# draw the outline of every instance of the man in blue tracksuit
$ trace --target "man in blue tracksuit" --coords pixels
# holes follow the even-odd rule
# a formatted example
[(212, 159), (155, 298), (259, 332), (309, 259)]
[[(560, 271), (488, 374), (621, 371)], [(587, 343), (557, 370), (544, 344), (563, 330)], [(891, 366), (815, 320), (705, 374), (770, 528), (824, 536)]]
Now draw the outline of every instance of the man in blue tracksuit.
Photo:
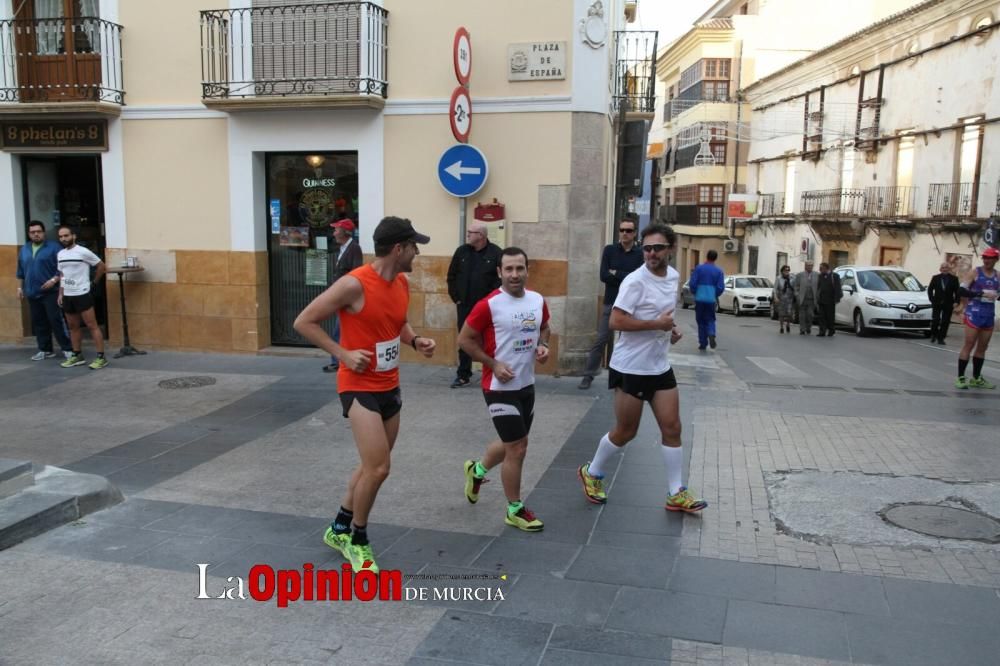
[(65, 356), (72, 350), (61, 310), (57, 302), (59, 293), (60, 276), (57, 265), (57, 256), (62, 246), (54, 240), (47, 240), (44, 224), (38, 221), (31, 221), (28, 226), (29, 241), (19, 250), (16, 274), (21, 283), (17, 290), (19, 299), (28, 299), (33, 330), (37, 341), (38, 351), (32, 358), (35, 362), (54, 357), (52, 338), (53, 334)]
[(716, 337), (716, 308), (717, 300), (724, 290), (724, 272), (714, 264), (718, 256), (716, 250), (709, 250), (707, 254), (707, 261), (694, 269), (689, 282), (690, 291), (694, 295), (696, 319), (698, 327), (699, 350), (705, 350), (709, 344), (713, 349), (717, 346)]

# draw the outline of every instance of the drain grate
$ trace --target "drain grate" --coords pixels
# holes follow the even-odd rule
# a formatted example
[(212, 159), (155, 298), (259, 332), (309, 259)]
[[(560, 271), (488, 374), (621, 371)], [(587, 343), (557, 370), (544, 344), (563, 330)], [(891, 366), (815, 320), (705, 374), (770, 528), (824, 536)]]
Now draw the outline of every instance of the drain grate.
[(854, 388), (854, 391), (859, 393), (878, 394), (895, 394), (897, 393), (895, 389), (877, 388)]
[(950, 394), (941, 391), (929, 390), (918, 390), (906, 389), (905, 392), (910, 395), (921, 396), (944, 397)]
[(165, 389), (187, 389), (208, 386), (216, 384), (216, 378), (209, 376), (189, 376), (187, 377), (181, 377), (163, 380), (158, 383), (159, 387)]
[(989, 516), (968, 509), (942, 505), (918, 504), (904, 504), (892, 506), (878, 513), (887, 522), (898, 527), (929, 536), (952, 539), (971, 540), (989, 543), (1000, 543), (1000, 522)]
[(803, 385), (801, 388), (805, 390), (829, 391), (842, 392), (846, 392), (849, 390), (845, 388), (837, 386), (830, 386), (808, 385)]

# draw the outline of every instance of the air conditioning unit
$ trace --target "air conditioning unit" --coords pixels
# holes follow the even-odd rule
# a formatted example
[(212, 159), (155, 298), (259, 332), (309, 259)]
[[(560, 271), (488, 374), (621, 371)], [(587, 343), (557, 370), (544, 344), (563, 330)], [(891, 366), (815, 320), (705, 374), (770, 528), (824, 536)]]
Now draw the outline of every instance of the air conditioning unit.
[(724, 239), (722, 245), (723, 252), (728, 253), (735, 253), (739, 252), (739, 240), (731, 238), (727, 239)]

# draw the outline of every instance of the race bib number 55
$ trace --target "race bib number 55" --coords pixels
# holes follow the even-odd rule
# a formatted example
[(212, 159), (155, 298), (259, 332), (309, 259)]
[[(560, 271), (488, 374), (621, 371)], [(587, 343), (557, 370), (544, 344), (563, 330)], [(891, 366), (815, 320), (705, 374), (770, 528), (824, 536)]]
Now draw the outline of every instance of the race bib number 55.
[(376, 372), (385, 372), (397, 368), (399, 362), (400, 350), (400, 339), (397, 335), (395, 339), (376, 343)]

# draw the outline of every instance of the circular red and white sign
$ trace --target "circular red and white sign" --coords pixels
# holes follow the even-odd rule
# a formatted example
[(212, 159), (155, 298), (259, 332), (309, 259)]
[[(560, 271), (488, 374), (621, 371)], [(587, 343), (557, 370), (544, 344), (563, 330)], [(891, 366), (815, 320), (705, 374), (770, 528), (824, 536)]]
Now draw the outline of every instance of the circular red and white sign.
[(472, 107), (471, 100), (467, 89), (462, 86), (458, 86), (453, 92), (451, 97), (449, 109), (450, 121), (451, 129), (456, 140), (462, 143), (467, 143), (471, 128)]
[(459, 27), (455, 34), (453, 46), (453, 60), (456, 77), (459, 83), (464, 86), (468, 86), (470, 78), (472, 61), (471, 42), (469, 32), (463, 27)]

